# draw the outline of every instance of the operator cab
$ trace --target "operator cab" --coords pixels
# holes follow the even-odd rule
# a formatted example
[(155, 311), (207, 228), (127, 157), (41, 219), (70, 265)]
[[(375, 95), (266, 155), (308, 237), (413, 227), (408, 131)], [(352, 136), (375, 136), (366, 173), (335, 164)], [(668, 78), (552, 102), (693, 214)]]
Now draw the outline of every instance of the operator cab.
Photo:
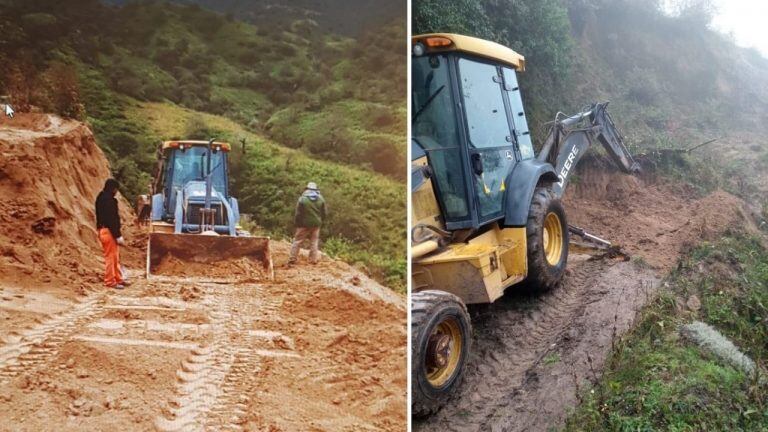
[(190, 213), (187, 218), (187, 223), (194, 224), (199, 218), (198, 211), (205, 205), (206, 189), (206, 177), (210, 169), (211, 184), (213, 193), (211, 197), (211, 204), (217, 209), (215, 225), (225, 225), (226, 213), (221, 197), (228, 201), (230, 197), (227, 179), (228, 162), (227, 155), (231, 147), (228, 143), (214, 142), (209, 146), (209, 141), (164, 141), (160, 147), (162, 164), (160, 168), (160, 175), (156, 181), (154, 190), (165, 197), (162, 208), (161, 220), (171, 223), (175, 221), (176, 198), (183, 195), (187, 200), (184, 207)]
[(413, 37), (412, 82), (412, 132), (414, 144), (426, 153), (437, 200), (447, 229), (476, 228), (504, 217), (508, 177), (519, 161), (534, 158), (534, 153), (516, 74), (524, 70), (525, 64), (524, 58), (512, 50), (496, 43), (454, 34), (430, 34)]

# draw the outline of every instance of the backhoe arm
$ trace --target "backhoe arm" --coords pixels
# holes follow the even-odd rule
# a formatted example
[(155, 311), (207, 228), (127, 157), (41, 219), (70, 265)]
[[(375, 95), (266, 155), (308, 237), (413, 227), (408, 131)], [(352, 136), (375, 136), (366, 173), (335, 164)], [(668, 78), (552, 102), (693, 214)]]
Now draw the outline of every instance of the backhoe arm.
[(617, 166), (625, 172), (632, 173), (639, 170), (639, 165), (634, 160), (625, 145), (621, 136), (606, 109), (608, 102), (591, 105), (590, 109), (570, 117), (562, 119), (556, 118), (554, 123), (537, 158), (542, 161), (550, 162), (554, 167), (560, 181), (553, 186), (553, 191), (558, 197), (562, 196), (575, 167), (581, 158), (595, 141), (600, 142)]

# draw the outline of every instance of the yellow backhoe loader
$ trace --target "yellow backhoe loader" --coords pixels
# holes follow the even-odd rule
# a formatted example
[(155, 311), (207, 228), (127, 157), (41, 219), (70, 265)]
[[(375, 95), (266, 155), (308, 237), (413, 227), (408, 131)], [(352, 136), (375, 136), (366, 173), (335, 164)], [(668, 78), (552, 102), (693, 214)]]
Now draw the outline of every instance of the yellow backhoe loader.
[[(238, 202), (229, 192), (229, 166), (228, 155), (231, 149), (229, 143), (209, 141), (181, 140), (162, 142), (158, 148), (158, 164), (152, 188), (150, 230), (147, 254), (146, 274), (148, 278), (153, 277), (153, 272), (168, 259), (174, 259), (191, 266), (216, 266), (226, 261), (245, 260), (258, 270), (256, 277), (275, 278), (269, 247), (269, 238), (252, 236), (238, 225), (240, 217)], [(227, 281), (226, 275), (211, 271), (210, 281)], [(206, 274), (205, 267), (199, 273)]]
[(412, 38), (412, 288), (412, 411), (415, 416), (428, 415), (441, 407), (459, 384), (471, 348), (471, 324), (466, 305), (494, 302), (507, 289), (523, 282), (545, 291), (557, 285), (563, 277), (567, 263), (570, 233), (581, 237), (582, 241), (599, 247), (610, 246), (608, 242), (569, 225), (560, 199), (576, 164), (592, 143), (599, 141), (621, 169), (630, 174), (638, 169), (606, 109), (607, 103), (596, 103), (571, 118), (558, 114), (537, 156), (532, 144), (516, 75), (525, 69), (525, 57), (504, 46), (476, 38), (452, 34), (426, 34)]

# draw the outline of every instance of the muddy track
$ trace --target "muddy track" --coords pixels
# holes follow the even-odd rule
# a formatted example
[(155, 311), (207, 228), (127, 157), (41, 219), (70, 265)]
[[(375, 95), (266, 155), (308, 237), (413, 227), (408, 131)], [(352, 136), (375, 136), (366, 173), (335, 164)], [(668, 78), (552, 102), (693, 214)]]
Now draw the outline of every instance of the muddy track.
[[(561, 417), (537, 418), (531, 421), (523, 421), (521, 414), (534, 411), (548, 400), (574, 400), (578, 382), (566, 376), (572, 385), (564, 393), (573, 393), (573, 398), (550, 394), (564, 390), (552, 388), (547, 391), (538, 391), (542, 367), (555, 358), (579, 357), (585, 353), (570, 353), (568, 347), (577, 347), (580, 339), (591, 333), (581, 328), (583, 318), (597, 303), (605, 302), (614, 297), (634, 297), (626, 293), (614, 292), (613, 287), (621, 284), (616, 279), (622, 279), (627, 282), (642, 278), (642, 270), (635, 272), (633, 264), (600, 260), (572, 262), (570, 271), (562, 285), (540, 296), (510, 292), (494, 304), (470, 308), (475, 340), (462, 387), (447, 405), (435, 415), (415, 422), (414, 431), (456, 431), (547, 430), (555, 425)], [(615, 308), (600, 305), (607, 319), (615, 313)], [(595, 322), (598, 331), (612, 333), (611, 327)], [(613, 266), (620, 266), (623, 271), (611, 277)]]
[(263, 287), (252, 285), (229, 286), (225, 292), (218, 285), (202, 285), (206, 293), (202, 301), (205, 310), (209, 311), (211, 322), (212, 343), (192, 350), (176, 372), (177, 382), (175, 393), (169, 404), (171, 408), (167, 414), (158, 416), (155, 421), (156, 430), (165, 432), (211, 430), (243, 430), (249, 406), (249, 394), (253, 389), (253, 383), (259, 372), (260, 357), (273, 356), (298, 357), (291, 351), (281, 352), (259, 348), (263, 341), (284, 340), (291, 344), (290, 340), (278, 332), (249, 329), (253, 317), (264, 319), (275, 313), (277, 300), (267, 298)]
[(58, 354), (59, 347), (77, 333), (102, 311), (104, 303), (104, 296), (94, 296), (76, 305), (70, 310), (53, 316), (36, 326), (23, 332), (18, 341), (0, 347), (0, 384), (5, 384), (11, 379), (22, 374), (30, 374), (37, 368), (45, 365)]

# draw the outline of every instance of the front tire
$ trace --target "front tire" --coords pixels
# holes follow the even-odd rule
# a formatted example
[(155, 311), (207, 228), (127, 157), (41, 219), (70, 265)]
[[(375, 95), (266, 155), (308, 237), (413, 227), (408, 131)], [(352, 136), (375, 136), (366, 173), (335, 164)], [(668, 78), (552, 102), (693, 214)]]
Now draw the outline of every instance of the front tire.
[(530, 207), (526, 230), (527, 236), (528, 276), (527, 280), (528, 284), (541, 291), (547, 291), (559, 284), (565, 273), (567, 262), (569, 237), (568, 226), (564, 209), (560, 200), (556, 198), (549, 188), (536, 187)]
[(452, 294), (437, 290), (428, 290), (413, 293), (411, 302), (412, 324), (412, 414), (416, 417), (423, 417), (437, 412), (448, 400), (450, 396), (460, 384), (469, 354), (471, 339), (471, 323), (466, 307), (458, 297)]

